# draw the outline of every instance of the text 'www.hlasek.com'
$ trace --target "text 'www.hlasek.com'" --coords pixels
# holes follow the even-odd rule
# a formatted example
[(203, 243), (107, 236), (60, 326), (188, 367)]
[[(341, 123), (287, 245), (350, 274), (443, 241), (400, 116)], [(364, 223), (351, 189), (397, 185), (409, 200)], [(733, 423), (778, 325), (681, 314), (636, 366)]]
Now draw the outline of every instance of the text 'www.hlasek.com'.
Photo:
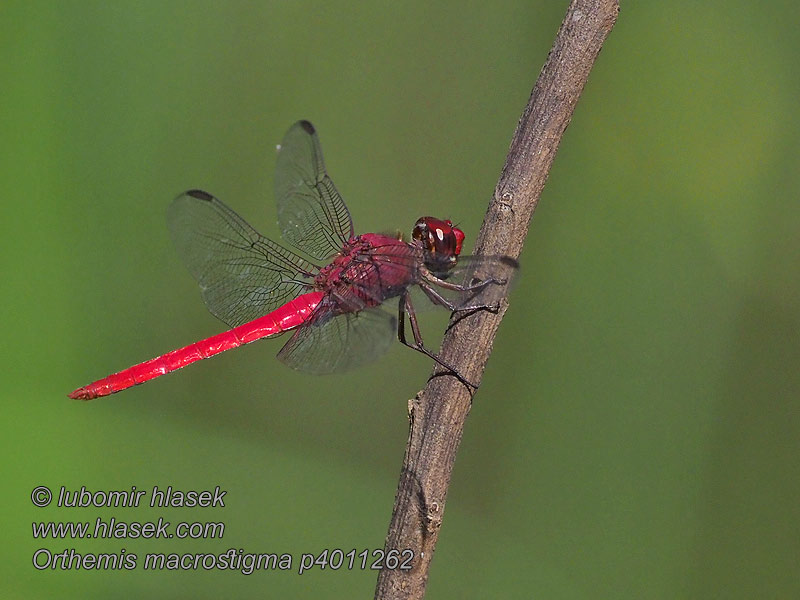
[[(409, 549), (402, 550), (326, 548), (315, 552), (292, 553), (288, 552), (248, 552), (241, 548), (230, 547), (220, 552), (134, 552), (122, 547), (116, 552), (94, 552), (61, 547), (56, 549), (42, 547), (34, 551), (32, 561), (34, 568), (40, 571), (129, 571), (137, 569), (148, 571), (227, 571), (248, 575), (258, 572), (295, 572), (299, 574), (315, 570), (411, 570), (415, 553)], [(42, 521), (32, 523), (32, 533), (35, 540), (167, 540), (223, 540), (226, 525), (220, 521), (169, 521), (164, 516), (147, 522), (105, 516), (86, 520)], [(143, 489), (97, 491), (59, 487), (55, 493), (45, 486), (38, 486), (31, 492), (31, 501), (36, 506), (63, 509), (110, 508), (130, 511), (141, 508), (186, 509), (224, 509), (227, 491), (218, 486), (208, 490), (179, 490), (172, 487)]]

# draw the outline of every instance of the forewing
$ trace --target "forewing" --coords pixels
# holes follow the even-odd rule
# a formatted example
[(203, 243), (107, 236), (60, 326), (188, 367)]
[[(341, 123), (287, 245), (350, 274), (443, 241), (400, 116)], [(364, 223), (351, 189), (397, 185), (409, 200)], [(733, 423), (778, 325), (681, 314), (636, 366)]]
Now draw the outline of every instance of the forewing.
[(308, 290), (317, 267), (285, 248), (260, 235), (231, 209), (214, 196), (199, 190), (190, 190), (176, 198), (168, 208), (167, 221), (172, 238), (180, 256), (200, 286), (203, 299), (211, 313), (231, 327), (239, 326), (263, 315)]
[(279, 225), (285, 239), (299, 250), (318, 260), (324, 260), (341, 250), (345, 242), (353, 236), (353, 227), (350, 213), (325, 169), (320, 143), (313, 125), (307, 121), (299, 121), (288, 130), (279, 148), (276, 168), (275, 185)]
[(325, 313), (324, 309), (294, 333), (278, 354), (278, 359), (293, 369), (318, 374), (346, 371), (366, 364), (373, 361), (385, 353), (391, 345), (397, 331), (396, 318), (379, 308), (369, 308), (356, 313), (350, 312), (342, 314)]
[(475, 287), (471, 290), (465, 291), (455, 291), (437, 287), (437, 291), (455, 303), (459, 310), (467, 310), (495, 305), (508, 294), (519, 268), (519, 262), (507, 256), (463, 256), (458, 258), (458, 263), (450, 270), (434, 274), (448, 282), (467, 287), (475, 286), (481, 282), (490, 281), (486, 285)]

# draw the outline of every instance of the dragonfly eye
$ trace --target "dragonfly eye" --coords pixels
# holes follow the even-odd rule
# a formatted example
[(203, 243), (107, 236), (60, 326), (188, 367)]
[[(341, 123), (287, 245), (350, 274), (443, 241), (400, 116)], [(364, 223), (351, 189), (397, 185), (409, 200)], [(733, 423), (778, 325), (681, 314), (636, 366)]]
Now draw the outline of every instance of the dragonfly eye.
[(451, 221), (447, 220), (445, 223), (451, 228), (452, 234), (455, 240), (455, 247), (454, 251), (456, 255), (460, 255), (462, 247), (463, 242), (465, 238), (464, 232), (457, 227), (453, 226)]
[(417, 221), (412, 232), (412, 238), (420, 243), (426, 254), (425, 263), (434, 270), (448, 269), (454, 265), (461, 250), (464, 234), (461, 230), (454, 226), (450, 220), (441, 220), (431, 217), (423, 217)]

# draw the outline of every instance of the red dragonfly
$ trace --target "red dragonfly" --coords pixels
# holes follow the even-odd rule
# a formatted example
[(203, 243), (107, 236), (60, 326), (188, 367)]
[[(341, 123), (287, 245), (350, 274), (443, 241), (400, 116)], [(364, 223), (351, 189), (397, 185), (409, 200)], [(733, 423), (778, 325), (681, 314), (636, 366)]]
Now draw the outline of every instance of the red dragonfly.
[[(168, 226), (179, 253), (198, 283), (208, 309), (232, 329), (105, 377), (70, 393), (70, 398), (87, 400), (121, 391), (240, 345), (295, 330), (277, 357), (291, 368), (314, 373), (341, 371), (366, 363), (387, 350), (396, 332), (402, 343), (430, 357), (467, 385), (475, 387), (424, 345), (409, 292), (416, 285), (431, 302), (455, 310), (495, 309), (518, 263), (509, 257), (459, 257), (465, 234), (450, 221), (423, 216), (414, 225), (411, 242), (396, 236), (369, 233), (355, 236), (350, 213), (325, 169), (318, 137), (310, 121), (299, 121), (290, 128), (279, 147), (275, 180), (279, 225), (285, 240), (308, 256), (312, 261), (260, 235), (229, 207), (206, 191), (190, 190), (176, 198), (168, 209)], [(399, 298), (398, 319), (380, 306), (391, 298)], [(406, 341), (404, 328), (407, 315), (415, 341)]]

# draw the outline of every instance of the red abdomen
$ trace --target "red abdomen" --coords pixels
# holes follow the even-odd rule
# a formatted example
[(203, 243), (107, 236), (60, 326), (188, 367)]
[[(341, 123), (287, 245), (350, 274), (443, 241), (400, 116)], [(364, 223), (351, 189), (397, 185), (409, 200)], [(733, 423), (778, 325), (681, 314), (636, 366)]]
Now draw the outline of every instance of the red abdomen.
[(310, 316), (324, 296), (324, 292), (311, 292), (300, 296), (264, 316), (232, 329), (134, 366), (77, 389), (69, 394), (70, 398), (87, 400), (111, 394), (145, 382), (183, 367), (194, 362), (213, 356), (222, 352), (260, 339), (277, 335), (302, 325)]

